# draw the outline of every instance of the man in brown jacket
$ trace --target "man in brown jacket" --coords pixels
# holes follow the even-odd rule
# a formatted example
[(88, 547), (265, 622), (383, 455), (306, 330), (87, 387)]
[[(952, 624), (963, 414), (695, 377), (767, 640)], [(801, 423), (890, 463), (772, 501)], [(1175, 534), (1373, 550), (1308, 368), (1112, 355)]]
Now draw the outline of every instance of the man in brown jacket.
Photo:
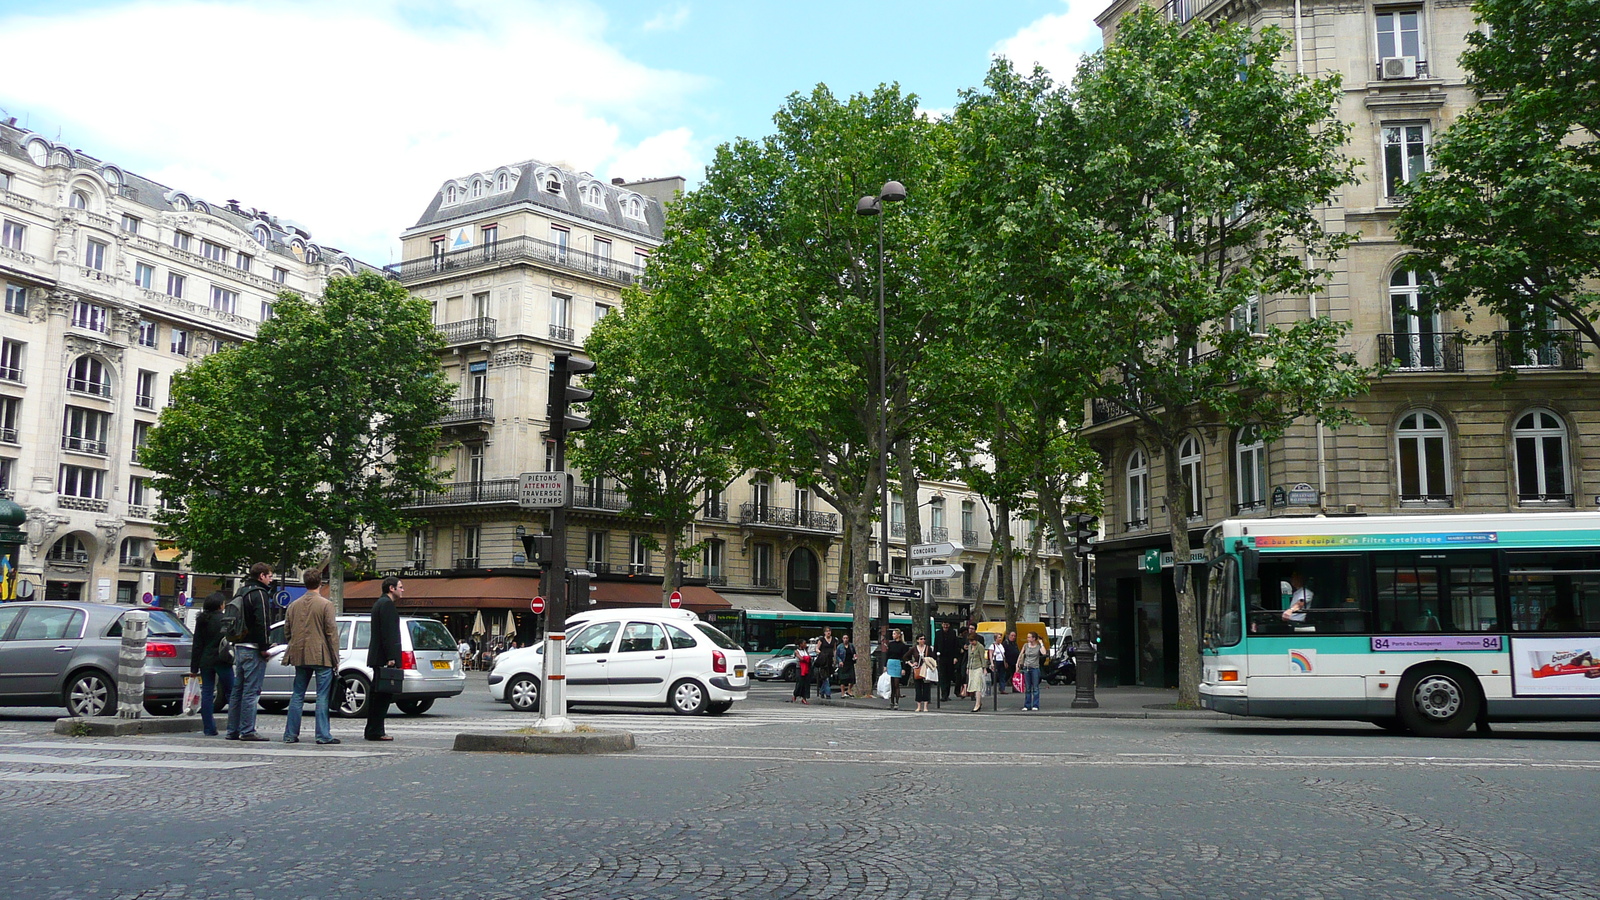
[(331, 686), (339, 663), (339, 640), (333, 603), (319, 593), (321, 578), (317, 572), (308, 572), (303, 576), (307, 591), (289, 605), (285, 619), (286, 663), (295, 667), (295, 677), (283, 742), (297, 744), (303, 713), (303, 696), (314, 675), (317, 689), (315, 716), (317, 744), (340, 744), (331, 732), (330, 705)]

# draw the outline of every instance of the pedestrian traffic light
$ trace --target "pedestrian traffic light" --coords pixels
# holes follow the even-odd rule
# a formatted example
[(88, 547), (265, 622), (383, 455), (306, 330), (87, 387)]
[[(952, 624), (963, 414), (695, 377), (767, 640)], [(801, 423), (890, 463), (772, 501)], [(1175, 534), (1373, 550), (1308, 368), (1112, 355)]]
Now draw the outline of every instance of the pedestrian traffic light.
[(1084, 555), (1090, 553), (1092, 549), (1091, 544), (1098, 532), (1097, 518), (1088, 514), (1075, 514), (1066, 518), (1069, 530), (1068, 538), (1074, 553), (1080, 555)]
[(559, 442), (563, 440), (568, 432), (583, 430), (591, 426), (590, 419), (569, 414), (570, 404), (587, 402), (594, 396), (592, 391), (571, 385), (572, 376), (593, 372), (595, 366), (593, 362), (577, 358), (566, 352), (556, 352), (551, 371), (548, 412), (551, 438)]
[(542, 567), (551, 565), (553, 558), (553, 536), (546, 534), (534, 534), (521, 536), (525, 552), (528, 561)]

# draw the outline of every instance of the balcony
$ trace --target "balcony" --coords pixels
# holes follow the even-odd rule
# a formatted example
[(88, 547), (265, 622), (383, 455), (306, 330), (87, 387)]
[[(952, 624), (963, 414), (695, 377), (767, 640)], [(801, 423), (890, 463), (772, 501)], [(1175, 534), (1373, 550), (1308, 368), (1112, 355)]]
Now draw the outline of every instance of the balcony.
[(948, 598), (950, 595), (949, 583), (945, 580), (934, 580), (927, 583), (929, 587), (929, 596), (936, 598)]
[(10, 427), (0, 427), (0, 443), (18, 444), (19, 442), (17, 429)]
[(575, 343), (575, 330), (569, 327), (551, 323), (548, 327), (549, 335), (552, 339), (568, 343)]
[(66, 551), (54, 550), (46, 556), (47, 562), (54, 566), (80, 566), (89, 565), (90, 557), (88, 551)]
[(142, 569), (147, 567), (147, 559), (143, 557), (124, 557), (119, 560), (119, 567), (123, 568), (138, 569)]
[(978, 544), (979, 540), (979, 535), (976, 530), (968, 529), (963, 529), (961, 533), (962, 537), (962, 542), (964, 547), (972, 547)]
[(57, 508), (65, 510), (80, 511), (98, 513), (105, 513), (108, 509), (108, 502), (100, 499), (86, 498), (64, 495), (60, 495), (57, 499)]
[(6, 381), (18, 384), (24, 383), (23, 378), (23, 372), (20, 367), (10, 366), (0, 366), (0, 381)]
[(129, 504), (127, 508), (126, 518), (145, 521), (154, 521), (155, 517), (154, 512), (152, 507), (148, 505), (136, 504)]
[(154, 410), (154, 399), (153, 395), (145, 394), (137, 394), (135, 398), (135, 407), (141, 409), (150, 410)]
[(458, 570), (474, 570), (480, 568), (480, 557), (467, 557), (465, 558), (456, 558), (454, 568)]
[(722, 573), (708, 572), (705, 576), (706, 583), (711, 586), (726, 586), (728, 582), (727, 575)]
[(1495, 333), (1496, 361), (1498, 371), (1525, 370), (1545, 370), (1574, 371), (1581, 370), (1583, 365), (1580, 353), (1582, 342), (1581, 334), (1575, 330), (1537, 330), (1533, 331), (1499, 331)]
[(67, 381), (68, 390), (72, 392), (105, 398), (111, 398), (111, 387), (109, 383), (69, 377)]
[(585, 563), (585, 569), (597, 575), (607, 575), (611, 574), (611, 566), (609, 562), (596, 560), (587, 560)]
[(838, 528), (838, 517), (836, 513), (817, 512), (807, 509), (788, 508), (748, 502), (741, 505), (740, 525), (758, 525), (815, 531), (836, 532)]
[(517, 503), (519, 496), (519, 478), (502, 478), (472, 482), (459, 482), (446, 485), (442, 490), (417, 492), (404, 505), (408, 507), (426, 507), (468, 505), (495, 503)]
[(904, 522), (892, 522), (890, 528), (891, 537), (904, 538), (906, 530)]
[(538, 263), (624, 285), (637, 281), (643, 272), (641, 268), (553, 243), (526, 236), (516, 236), (502, 239), (480, 246), (405, 261), (385, 267), (385, 271), (398, 276), (404, 284), (432, 276), (461, 274), (477, 268), (524, 263)]
[(1379, 333), (1379, 363), (1400, 372), (1420, 372), (1427, 371), (1462, 372), (1464, 367), (1463, 343), (1458, 335), (1437, 333)]
[(492, 340), (497, 337), (497, 321), (493, 318), (480, 317), (436, 326), (437, 330), (447, 345)]
[(949, 531), (947, 527), (941, 526), (931, 526), (928, 530), (925, 536), (926, 541), (935, 543), (946, 542), (949, 538)]
[(576, 508), (611, 511), (623, 511), (629, 509), (631, 505), (624, 491), (600, 488), (592, 485), (576, 485), (573, 489), (572, 505)]
[(478, 397), (452, 400), (448, 402), (449, 409), (439, 421), (442, 427), (470, 425), (488, 426), (494, 423), (494, 399)]
[(61, 441), (62, 449), (85, 454), (100, 456), (107, 456), (107, 441), (71, 435), (63, 435)]
[(727, 502), (722, 500), (706, 500), (702, 507), (703, 518), (711, 520), (725, 521), (728, 518), (729, 510)]
[(1118, 401), (1102, 398), (1094, 398), (1091, 402), (1091, 424), (1098, 425), (1119, 418), (1133, 414), (1128, 408)]
[(780, 587), (778, 580), (770, 575), (758, 575), (752, 577), (750, 583), (752, 587), (761, 588), (776, 589)]

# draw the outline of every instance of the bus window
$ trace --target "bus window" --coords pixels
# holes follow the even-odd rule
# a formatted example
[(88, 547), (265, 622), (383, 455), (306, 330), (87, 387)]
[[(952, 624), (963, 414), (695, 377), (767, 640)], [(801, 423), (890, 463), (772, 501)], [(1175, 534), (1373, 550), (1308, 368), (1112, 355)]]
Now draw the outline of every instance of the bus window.
[(1241, 615), (1238, 586), (1239, 570), (1238, 562), (1230, 557), (1225, 557), (1212, 564), (1203, 612), (1202, 633), (1205, 637), (1203, 644), (1212, 648), (1233, 646), (1239, 643), (1242, 637)]
[[(1370, 604), (1363, 602), (1366, 592), (1365, 564), (1362, 557), (1318, 554), (1298, 557), (1262, 556), (1258, 589), (1250, 598), (1249, 620), (1252, 633), (1277, 634), (1303, 632), (1358, 633), (1367, 630)], [(1304, 616), (1291, 609), (1297, 599), (1304, 600)]]
[(1471, 553), (1394, 553), (1374, 554), (1376, 592), (1376, 631), (1383, 633), (1454, 632), (1491, 631), (1499, 628), (1495, 599), (1495, 578), (1492, 555), (1475, 551)]
[(1593, 554), (1559, 554), (1541, 553), (1536, 555), (1508, 554), (1510, 604), (1513, 629), (1518, 631), (1589, 632), (1600, 631), (1600, 558)]

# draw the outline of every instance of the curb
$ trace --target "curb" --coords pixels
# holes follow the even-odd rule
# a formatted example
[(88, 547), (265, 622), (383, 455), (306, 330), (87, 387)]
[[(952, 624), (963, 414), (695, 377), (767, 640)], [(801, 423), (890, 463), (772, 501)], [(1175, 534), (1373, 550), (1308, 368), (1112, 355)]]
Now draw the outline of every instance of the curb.
[(538, 754), (605, 754), (626, 752), (636, 748), (632, 733), (605, 731), (538, 734), (492, 733), (457, 733), (452, 751)]
[(60, 735), (93, 737), (191, 733), (203, 731), (201, 719), (197, 716), (149, 717), (131, 719), (105, 716), (95, 717), (66, 717), (57, 719), (54, 728), (54, 733)]
[[(1130, 709), (1043, 709), (1035, 714), (1046, 717), (1061, 718), (1153, 719), (1204, 720), (1220, 721), (1231, 718), (1225, 714), (1207, 710), (1170, 710), (1146, 707)], [(847, 708), (884, 711), (888, 711), (881, 701), (834, 700), (822, 706), (833, 705)], [(964, 701), (958, 704), (951, 702), (952, 710), (930, 709), (933, 713), (950, 713), (973, 714)], [(1021, 709), (993, 710), (987, 702), (979, 714), (1022, 715)], [(909, 712), (902, 708), (901, 712)]]

